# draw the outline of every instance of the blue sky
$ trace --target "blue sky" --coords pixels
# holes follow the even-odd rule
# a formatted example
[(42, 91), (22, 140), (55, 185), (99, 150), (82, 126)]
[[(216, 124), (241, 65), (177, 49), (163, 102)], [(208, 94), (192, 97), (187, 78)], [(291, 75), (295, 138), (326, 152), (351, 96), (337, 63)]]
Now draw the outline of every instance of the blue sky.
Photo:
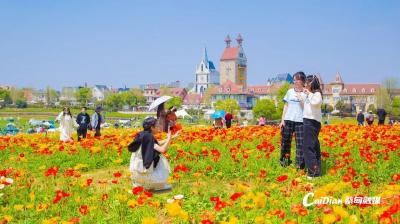
[(243, 46), (248, 59), (248, 84), (265, 84), (267, 78), (279, 73), (293, 73), (299, 70), (309, 73), (320, 72), (325, 82), (333, 80), (335, 73), (340, 72), (346, 83), (379, 83), (386, 77), (399, 77), (400, 70), (400, 1), (373, 1), (369, 0), (351, 1), (219, 1), (145, 1), (51, 1), (22, 1), (2, 0), (0, 6), (0, 84), (7, 84), (23, 87), (43, 88), (49, 85), (59, 89), (63, 86), (106, 84), (114, 87), (133, 86), (144, 83), (165, 82), (179, 80), (184, 83), (193, 82), (195, 69), (202, 56), (203, 47), (207, 46), (209, 59), (218, 67), (220, 58), (225, 46), (224, 39), (228, 33), (234, 39), (240, 32), (244, 39)]

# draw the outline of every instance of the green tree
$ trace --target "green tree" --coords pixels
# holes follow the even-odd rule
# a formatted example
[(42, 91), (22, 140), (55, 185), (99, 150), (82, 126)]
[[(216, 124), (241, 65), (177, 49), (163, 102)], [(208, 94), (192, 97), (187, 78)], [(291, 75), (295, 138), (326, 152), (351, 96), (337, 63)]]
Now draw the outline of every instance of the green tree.
[(17, 99), (15, 105), (16, 103), (16, 107), (19, 108), (27, 108), (27, 102), (25, 100), (21, 99)]
[(393, 98), (392, 107), (392, 109), (391, 114), (395, 116), (400, 116), (400, 97), (398, 96), (397, 96)]
[(389, 113), (391, 113), (392, 107), (392, 103), (387, 89), (383, 87), (380, 87), (375, 93), (376, 98), (377, 100), (377, 104), (378, 108), (382, 108), (386, 110)]
[(255, 106), (253, 108), (253, 113), (256, 118), (262, 116), (263, 116), (267, 119), (275, 119), (274, 117), (276, 113), (276, 108), (275, 103), (271, 100), (267, 99), (263, 99), (257, 101)]
[(290, 84), (286, 82), (277, 90), (276, 94), (276, 101), (277, 107), (276, 112), (272, 117), (272, 119), (279, 119), (282, 117), (283, 109), (285, 104), (283, 100), (283, 99), (290, 87)]
[(57, 91), (48, 86), (46, 89), (46, 102), (49, 104), (53, 104), (58, 101), (58, 95)]
[(335, 108), (340, 111), (342, 112), (345, 108), (346, 106), (343, 100), (339, 100), (335, 105)]
[(121, 94), (116, 93), (112, 93), (108, 95), (107, 95), (105, 99), (105, 105), (112, 111), (116, 111), (123, 106), (124, 103), (122, 98)]
[(92, 98), (92, 90), (89, 88), (79, 88), (78, 91), (75, 92), (75, 98), (78, 99), (76, 100), (82, 104), (80, 105), (87, 105), (88, 103)]
[(12, 104), (11, 94), (10, 91), (6, 90), (0, 89), (0, 100), (4, 100), (4, 103), (7, 104)]
[(367, 109), (367, 111), (372, 111), (372, 113), (376, 114), (377, 110), (378, 109), (376, 109), (374, 104), (370, 104)]
[(24, 99), (24, 92), (22, 90), (15, 88), (11, 88), (10, 92), (10, 96), (12, 100), (13, 103), (16, 103), (17, 99)]
[(321, 106), (322, 110), (324, 113), (328, 113), (332, 112), (334, 108), (330, 105), (328, 104), (323, 103)]
[(203, 103), (207, 106), (211, 106), (211, 103), (212, 93), (215, 88), (215, 85), (210, 85), (205, 91), (203, 94)]
[(232, 115), (236, 115), (240, 110), (240, 106), (237, 100), (231, 99), (227, 99), (223, 100), (218, 100), (214, 105), (216, 110), (223, 110), (232, 114)]
[(165, 104), (165, 108), (167, 109), (173, 106), (177, 107), (177, 108), (181, 107), (183, 103), (183, 99), (180, 97), (173, 97), (173, 98), (166, 102)]

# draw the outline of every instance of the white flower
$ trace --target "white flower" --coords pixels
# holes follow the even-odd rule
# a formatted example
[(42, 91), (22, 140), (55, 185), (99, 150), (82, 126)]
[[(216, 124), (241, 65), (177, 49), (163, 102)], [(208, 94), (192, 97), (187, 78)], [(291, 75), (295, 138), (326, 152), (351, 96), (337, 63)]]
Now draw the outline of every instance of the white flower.
[(0, 190), (4, 188), (6, 186), (4, 184), (0, 184)]
[(6, 180), (5, 180), (8, 184), (12, 184), (13, 183), (13, 179), (11, 178), (6, 178)]
[(184, 195), (180, 194), (179, 195), (175, 195), (173, 198), (176, 200), (180, 200), (184, 198)]
[(169, 199), (168, 198), (167, 203), (170, 204), (174, 203), (175, 200), (173, 199)]

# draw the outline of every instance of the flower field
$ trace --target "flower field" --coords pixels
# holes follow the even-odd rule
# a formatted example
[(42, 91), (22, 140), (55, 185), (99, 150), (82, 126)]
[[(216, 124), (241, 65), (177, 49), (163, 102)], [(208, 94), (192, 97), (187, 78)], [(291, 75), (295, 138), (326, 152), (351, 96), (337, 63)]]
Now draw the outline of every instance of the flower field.
[[(60, 143), (58, 134), (47, 134), (0, 136), (0, 223), (325, 223), (400, 223), (400, 126), (383, 126), (361, 127), (353, 125), (329, 125), (322, 128), (320, 136), (324, 176), (308, 181), (302, 171), (297, 171), (293, 165), (284, 169), (278, 163), (280, 132), (279, 128), (270, 126), (260, 127), (250, 127), (215, 130), (210, 128), (185, 128), (178, 138), (174, 139), (166, 155), (171, 165), (170, 183), (174, 186), (172, 191), (160, 193), (148, 192), (139, 187), (133, 189), (128, 168), (130, 157), (127, 146), (139, 130), (117, 129), (104, 130), (100, 139), (90, 137), (81, 142)], [(343, 200), (343, 204), (325, 204), (303, 207), (303, 197), (311, 191), (315, 195), (308, 202), (324, 196)], [(344, 204), (347, 197), (379, 197), (380, 201), (375, 204), (354, 201)], [(296, 154), (292, 146), (292, 160)]]

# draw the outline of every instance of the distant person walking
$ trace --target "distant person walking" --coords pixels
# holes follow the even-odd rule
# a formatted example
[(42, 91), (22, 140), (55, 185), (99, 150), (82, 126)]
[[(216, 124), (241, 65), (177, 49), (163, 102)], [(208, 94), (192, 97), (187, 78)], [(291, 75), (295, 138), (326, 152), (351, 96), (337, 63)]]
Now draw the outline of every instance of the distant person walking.
[(95, 131), (95, 137), (100, 137), (101, 135), (101, 131), (100, 133), (101, 128), (101, 124), (105, 123), (104, 122), (104, 119), (102, 113), (101, 115), (102, 108), (99, 106), (97, 106), (95, 110), (95, 112), (92, 116), (91, 121), (91, 125), (92, 127)]
[(82, 135), (82, 138), (86, 138), (88, 127), (90, 123), (90, 117), (86, 111), (87, 109), (86, 107), (82, 107), (81, 109), (81, 113), (78, 114), (76, 121), (79, 126), (77, 130), (78, 141), (80, 141)]
[(366, 117), (367, 124), (370, 126), (373, 124), (374, 120), (374, 116), (372, 112), (373, 111), (369, 111)]
[(260, 116), (259, 120), (258, 121), (258, 125), (261, 126), (265, 126), (266, 122), (266, 120), (264, 116)]
[(362, 111), (363, 110), (359, 110), (359, 113), (357, 115), (357, 121), (359, 126), (364, 126), (364, 118), (365, 120), (364, 115)]
[(230, 128), (232, 123), (231, 124), (233, 117), (231, 113), (230, 115), (229, 111), (227, 114), (226, 112), (225, 118), (225, 122), (226, 128)]
[(382, 108), (381, 108), (377, 110), (378, 120), (378, 125), (384, 125), (384, 122), (387, 114), (385, 110)]
[(64, 142), (66, 142), (73, 141), (72, 136), (72, 134), (74, 130), (74, 126), (78, 126), (74, 120), (69, 108), (68, 107), (64, 107), (62, 112), (57, 116), (56, 121), (60, 122), (60, 140)]

